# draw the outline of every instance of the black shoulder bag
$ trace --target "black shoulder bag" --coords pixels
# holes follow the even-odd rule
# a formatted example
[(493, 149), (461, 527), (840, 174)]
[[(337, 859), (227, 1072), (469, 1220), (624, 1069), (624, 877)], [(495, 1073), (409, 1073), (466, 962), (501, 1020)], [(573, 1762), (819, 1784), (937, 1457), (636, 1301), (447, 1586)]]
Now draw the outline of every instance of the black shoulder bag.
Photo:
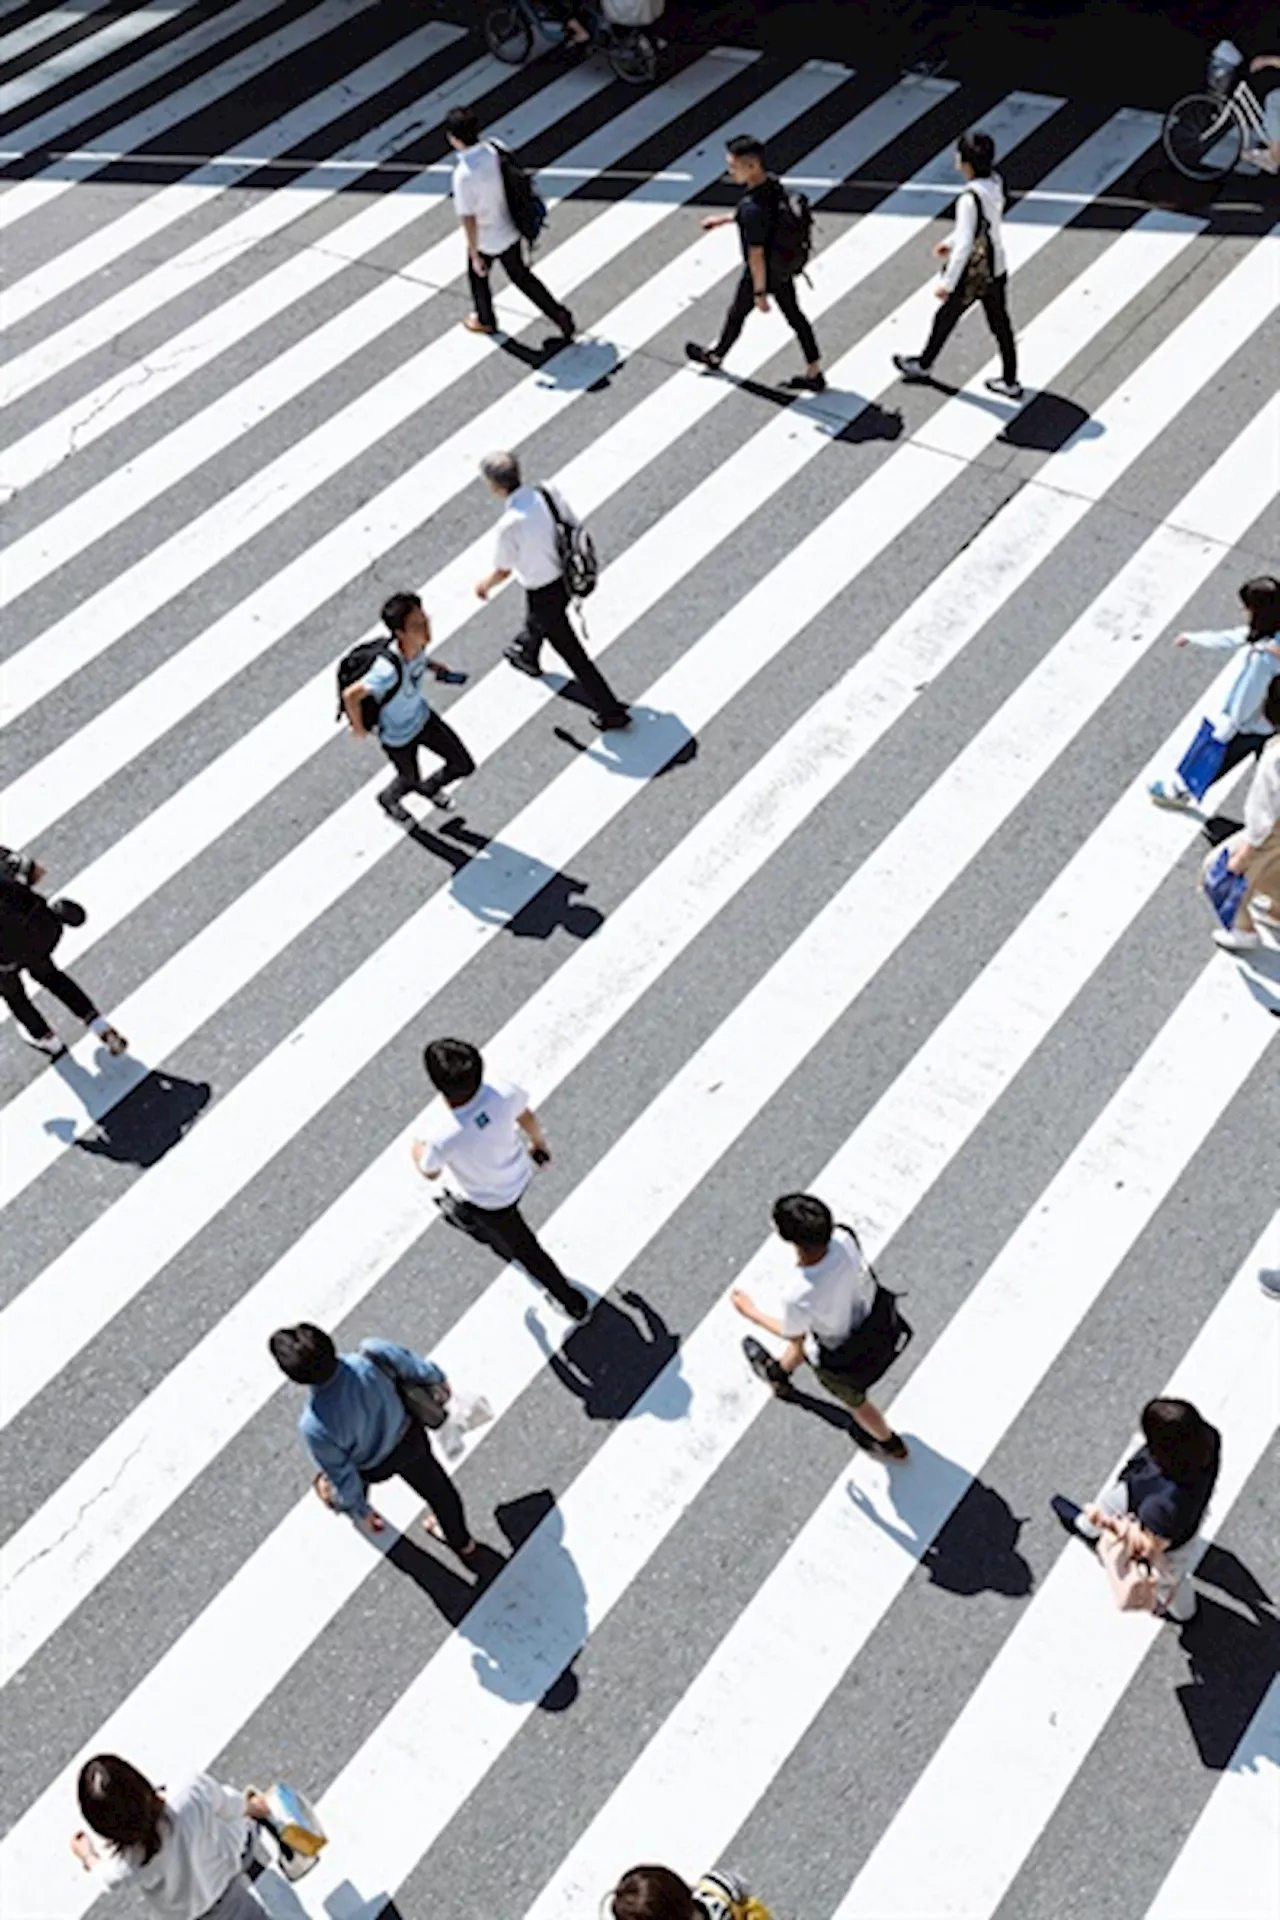
[(913, 1338), (914, 1331), (898, 1309), (898, 1297), (880, 1283), (871, 1264), (866, 1258), (855, 1230), (844, 1223), (837, 1223), (837, 1230), (848, 1233), (873, 1282), (875, 1291), (872, 1306), (863, 1321), (836, 1347), (819, 1346), (819, 1365), (864, 1391), (879, 1381)]

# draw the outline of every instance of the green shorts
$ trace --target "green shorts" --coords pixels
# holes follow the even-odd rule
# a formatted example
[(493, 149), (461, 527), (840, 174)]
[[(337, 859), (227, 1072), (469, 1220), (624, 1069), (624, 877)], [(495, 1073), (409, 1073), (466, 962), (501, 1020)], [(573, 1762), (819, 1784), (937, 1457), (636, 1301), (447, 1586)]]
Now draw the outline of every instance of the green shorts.
[(824, 1389), (836, 1399), (852, 1409), (860, 1408), (867, 1400), (867, 1391), (854, 1385), (847, 1377), (820, 1367), (814, 1367), (813, 1371), (817, 1380)]

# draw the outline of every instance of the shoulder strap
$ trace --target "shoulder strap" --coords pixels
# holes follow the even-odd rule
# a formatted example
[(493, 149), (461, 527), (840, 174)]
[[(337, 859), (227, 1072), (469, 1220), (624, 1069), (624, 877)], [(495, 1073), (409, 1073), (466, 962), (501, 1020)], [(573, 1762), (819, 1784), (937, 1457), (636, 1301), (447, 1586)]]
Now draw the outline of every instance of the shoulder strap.
[(977, 225), (975, 235), (975, 241), (985, 233), (989, 232), (989, 223), (981, 196), (974, 188), (970, 187), (964, 191), (974, 202)]
[(395, 1385), (399, 1385), (401, 1377), (394, 1365), (388, 1357), (372, 1349), (367, 1341), (361, 1343), (359, 1351), (387, 1378)]
[(549, 489), (544, 486), (539, 486), (536, 490), (545, 503), (557, 528), (566, 532), (572, 532), (571, 525), (564, 517), (556, 505), (554, 498)]
[(866, 1254), (855, 1228), (847, 1222), (837, 1221), (835, 1225), (836, 1229), (848, 1234), (852, 1240), (856, 1250), (876, 1288), (881, 1289), (882, 1285), (874, 1267)]

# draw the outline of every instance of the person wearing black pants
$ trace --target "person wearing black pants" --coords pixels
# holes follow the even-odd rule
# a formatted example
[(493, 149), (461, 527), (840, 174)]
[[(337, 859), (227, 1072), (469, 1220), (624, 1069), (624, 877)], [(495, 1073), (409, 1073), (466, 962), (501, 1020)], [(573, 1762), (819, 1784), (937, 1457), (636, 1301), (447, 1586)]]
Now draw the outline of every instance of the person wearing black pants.
[(444, 1038), (431, 1041), (424, 1050), (424, 1065), (432, 1085), (442, 1097), (443, 1111), (430, 1117), (424, 1136), (413, 1143), (413, 1159), (421, 1175), (434, 1181), (448, 1170), (460, 1192), (446, 1192), (438, 1202), (447, 1219), (509, 1260), (515, 1260), (573, 1320), (586, 1320), (591, 1310), (589, 1298), (568, 1280), (526, 1221), (519, 1204), (536, 1167), (551, 1159), (541, 1125), (524, 1089), (506, 1081), (486, 1079), (481, 1052), (470, 1042)]
[[(466, 678), (426, 655), (432, 634), (419, 595), (402, 592), (390, 595), (381, 612), (391, 641), (370, 663), (359, 680), (342, 690), (342, 704), (353, 732), (361, 738), (375, 732), (396, 777), (377, 795), (380, 806), (401, 824), (412, 820), (402, 803), (407, 794), (416, 792), (440, 809), (448, 812), (454, 803), (444, 789), (475, 771), (475, 761), (453, 728), (431, 708), (423, 689), (427, 672), (448, 682)], [(425, 780), (420, 773), (419, 754), (423, 748), (438, 756), (443, 764)]]
[(569, 617), (569, 591), (564, 577), (556, 522), (547, 495), (565, 526), (578, 524), (558, 490), (524, 485), (518, 459), (512, 452), (492, 453), (481, 462), (481, 472), (491, 490), (505, 505), (497, 530), (494, 569), (475, 588), (481, 601), (512, 575), (526, 588), (526, 623), (518, 639), (505, 650), (509, 663), (534, 678), (540, 674), (539, 649), (544, 640), (560, 655), (592, 705), (592, 723), (603, 732), (628, 727), (630, 715), (586, 650)]
[(61, 1057), (68, 1049), (30, 999), (22, 976), (25, 972), (102, 1038), (111, 1054), (119, 1055), (128, 1049), (124, 1037), (104, 1018), (79, 984), (59, 968), (52, 957), (67, 924), (81, 924), (85, 915), (69, 901), (50, 902), (37, 889), (46, 871), (37, 861), (0, 847), (0, 994), (29, 1044), (53, 1059)]
[(933, 251), (945, 264), (936, 295), (940, 302), (924, 350), (917, 356), (893, 355), (894, 364), (907, 382), (929, 381), (936, 360), (964, 312), (979, 303), (1000, 351), (1001, 374), (986, 381), (988, 389), (1003, 398), (1020, 401), (1024, 393), (1018, 379), (1017, 347), (1007, 301), (1007, 261), (1003, 236), (1004, 189), (999, 175), (994, 172), (995, 146), (990, 134), (975, 132), (960, 137), (955, 162), (967, 185), (957, 199), (954, 239), (939, 242)]
[(571, 310), (556, 298), (532, 270), (525, 257), (524, 242), (508, 207), (499, 151), (492, 142), (482, 141), (478, 115), (472, 108), (452, 108), (446, 117), (446, 135), (456, 155), (451, 191), (466, 241), (469, 283), (474, 310), (462, 322), (469, 331), (490, 336), (498, 331), (493, 299), (491, 269), (495, 261), (501, 264), (512, 284), (555, 325), (566, 344), (574, 338), (575, 324)]
[(299, 1420), (299, 1432), (318, 1470), (314, 1482), (317, 1494), (333, 1511), (346, 1515), (374, 1535), (384, 1532), (386, 1523), (367, 1501), (367, 1487), (397, 1476), (407, 1481), (432, 1510), (423, 1526), (467, 1561), (477, 1552), (460, 1497), (448, 1474), (433, 1454), (426, 1430), (405, 1405), (401, 1387), (445, 1387), (442, 1369), (407, 1347), (380, 1340), (366, 1340), (358, 1351), (339, 1355), (331, 1336), (309, 1322), (273, 1332), (267, 1345), (285, 1377), (310, 1389), (308, 1403)]
[(698, 364), (717, 370), (737, 340), (753, 308), (767, 313), (772, 297), (798, 339), (805, 361), (805, 371), (785, 382), (790, 389), (818, 392), (825, 388), (820, 351), (813, 327), (799, 306), (793, 275), (786, 270), (777, 239), (783, 190), (778, 180), (766, 171), (764, 146), (752, 136), (742, 135), (728, 142), (727, 165), (733, 181), (745, 189), (734, 214), (710, 215), (701, 223), (707, 232), (734, 222), (738, 225), (745, 265), (717, 341), (709, 348), (693, 341), (686, 344), (686, 356)]

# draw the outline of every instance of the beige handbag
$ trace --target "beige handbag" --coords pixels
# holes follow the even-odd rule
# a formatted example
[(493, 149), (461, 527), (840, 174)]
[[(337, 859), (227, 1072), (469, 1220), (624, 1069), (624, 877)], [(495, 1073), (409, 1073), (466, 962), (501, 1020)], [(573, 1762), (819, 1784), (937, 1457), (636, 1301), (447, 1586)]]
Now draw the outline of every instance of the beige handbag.
[(1147, 1561), (1134, 1555), (1127, 1531), (1119, 1534), (1104, 1532), (1098, 1541), (1097, 1550), (1104, 1567), (1118, 1610), (1154, 1613), (1161, 1602), (1162, 1591), (1170, 1591), (1176, 1581), (1161, 1555)]

